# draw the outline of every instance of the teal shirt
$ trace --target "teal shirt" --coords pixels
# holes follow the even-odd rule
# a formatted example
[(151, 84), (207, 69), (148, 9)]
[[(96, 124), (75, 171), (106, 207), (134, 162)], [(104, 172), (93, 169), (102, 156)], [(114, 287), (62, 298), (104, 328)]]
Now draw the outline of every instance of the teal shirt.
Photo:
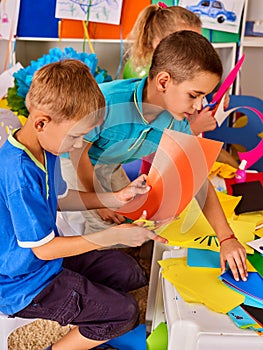
[(106, 112), (104, 118), (104, 122), (85, 136), (85, 140), (93, 143), (90, 149), (89, 154), (92, 164), (121, 164), (130, 162), (134, 160), (139, 159), (156, 151), (163, 132), (165, 128), (191, 134), (190, 126), (187, 119), (180, 121), (176, 120), (168, 111), (163, 111), (150, 123), (144, 119), (142, 109), (142, 97), (143, 91), (147, 78), (142, 79), (133, 79), (117, 80), (107, 83), (100, 84), (100, 88), (106, 100)]

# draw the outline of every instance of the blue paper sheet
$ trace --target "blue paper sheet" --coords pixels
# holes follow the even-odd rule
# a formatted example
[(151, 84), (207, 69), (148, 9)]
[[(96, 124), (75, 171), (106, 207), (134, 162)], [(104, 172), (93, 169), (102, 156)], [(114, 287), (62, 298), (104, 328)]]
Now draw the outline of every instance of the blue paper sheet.
[(259, 299), (259, 301), (263, 301), (263, 278), (256, 272), (249, 272), (247, 281), (237, 281), (234, 279), (231, 271), (228, 270), (222, 274), (219, 278), (225, 283), (228, 285), (233, 287), (238, 291), (243, 294)]
[(105, 344), (107, 344), (112, 345), (110, 346), (115, 347), (119, 350), (146, 350), (146, 327), (144, 324), (140, 324), (139, 326), (117, 338), (112, 339)]
[(187, 259), (187, 265), (193, 267), (203, 267), (216, 268), (220, 268), (220, 253), (218, 252), (211, 251), (206, 249), (202, 249), (188, 248)]

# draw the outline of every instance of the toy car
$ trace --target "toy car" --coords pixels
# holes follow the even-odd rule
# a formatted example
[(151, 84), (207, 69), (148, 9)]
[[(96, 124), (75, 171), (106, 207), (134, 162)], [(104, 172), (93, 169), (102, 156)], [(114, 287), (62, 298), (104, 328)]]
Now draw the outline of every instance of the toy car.
[(230, 21), (232, 22), (236, 21), (237, 18), (235, 13), (231, 11), (227, 11), (224, 6), (224, 5), (221, 1), (213, 0), (201, 0), (197, 5), (189, 6), (187, 6), (187, 9), (195, 13), (196, 15), (200, 16), (205, 15), (203, 16), (208, 16), (216, 19), (218, 23), (222, 23), (226, 21)]

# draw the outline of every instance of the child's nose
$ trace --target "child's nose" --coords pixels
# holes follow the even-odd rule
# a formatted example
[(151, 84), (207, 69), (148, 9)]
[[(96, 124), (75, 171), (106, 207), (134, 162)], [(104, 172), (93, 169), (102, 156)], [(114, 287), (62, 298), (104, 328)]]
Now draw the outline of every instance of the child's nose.
[(202, 108), (202, 102), (203, 98), (201, 97), (197, 97), (194, 102), (193, 107), (195, 110), (200, 111)]

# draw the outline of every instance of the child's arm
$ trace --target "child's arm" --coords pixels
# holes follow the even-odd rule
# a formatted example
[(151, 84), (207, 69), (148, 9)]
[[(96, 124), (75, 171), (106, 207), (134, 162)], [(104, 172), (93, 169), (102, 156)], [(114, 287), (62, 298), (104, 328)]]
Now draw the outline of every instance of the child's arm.
[(108, 207), (111, 208), (118, 208), (131, 200), (138, 194), (144, 194), (148, 192), (150, 188), (146, 183), (147, 175), (143, 174), (136, 179), (123, 189), (117, 192), (105, 192), (101, 193), (91, 192), (85, 192), (73, 190), (69, 190), (66, 196), (59, 199), (59, 206), (60, 210), (69, 211), (77, 211), (82, 210)]
[[(94, 192), (94, 182), (96, 188), (100, 188), (100, 185), (95, 174), (93, 165), (91, 163), (88, 152), (93, 143), (84, 143), (83, 149), (77, 149), (72, 152), (70, 156), (75, 169), (76, 169), (78, 177), (82, 184), (88, 192)], [(97, 206), (96, 208), (98, 214), (102, 220), (119, 224), (123, 223), (125, 220), (124, 216), (121, 215), (108, 208), (102, 208)]]
[(208, 180), (205, 187), (204, 185), (196, 197), (201, 208), (208, 221), (214, 230), (218, 238), (219, 242), (221, 242), (220, 255), (221, 270), (224, 271), (226, 267), (226, 263), (227, 261), (235, 279), (239, 281), (239, 275), (241, 276), (242, 280), (246, 280), (247, 276), (246, 257), (246, 251), (244, 247), (240, 244), (236, 238), (234, 238), (234, 233), (230, 227), (227, 221), (217, 196), (213, 186)]
[(41, 246), (32, 248), (35, 255), (42, 260), (52, 260), (58, 258), (62, 258), (81, 254), (90, 251), (104, 247), (109, 247), (118, 244), (122, 244), (133, 247), (142, 245), (145, 242), (151, 239), (163, 243), (167, 243), (167, 240), (159, 236), (145, 228), (134, 224), (124, 224), (122, 225), (116, 226), (100, 232), (98, 232), (84, 236), (65, 236), (56, 237), (47, 243)]
[(100, 186), (95, 174), (93, 165), (92, 164), (89, 157), (88, 152), (92, 145), (92, 143), (90, 143), (84, 142), (82, 148), (76, 149), (72, 152), (70, 154), (70, 158), (77, 173), (78, 178), (81, 182), (85, 189), (89, 192), (94, 192), (94, 187)]

